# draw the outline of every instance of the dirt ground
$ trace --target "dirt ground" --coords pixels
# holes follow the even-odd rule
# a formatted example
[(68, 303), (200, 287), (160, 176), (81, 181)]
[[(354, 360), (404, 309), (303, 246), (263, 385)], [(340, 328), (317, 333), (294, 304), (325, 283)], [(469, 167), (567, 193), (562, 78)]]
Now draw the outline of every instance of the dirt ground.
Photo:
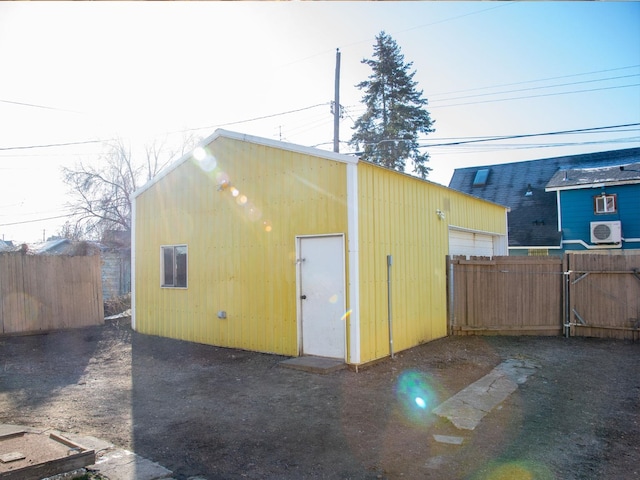
[[(102, 438), (164, 465), (180, 480), (199, 475), (207, 479), (473, 479), (640, 479), (640, 343), (579, 338), (509, 337), (450, 337), (425, 344), (359, 371), (343, 370), (322, 376), (278, 367), (284, 357), (214, 347), (137, 334), (122, 320), (100, 326), (33, 336), (0, 337), (0, 422), (45, 427)], [(447, 421), (431, 414), (430, 409), (510, 358), (531, 360), (538, 366), (535, 373), (472, 431), (458, 430)], [(462, 446), (435, 442), (433, 434), (464, 437)], [(415, 391), (429, 401), (423, 409), (408, 400)]]

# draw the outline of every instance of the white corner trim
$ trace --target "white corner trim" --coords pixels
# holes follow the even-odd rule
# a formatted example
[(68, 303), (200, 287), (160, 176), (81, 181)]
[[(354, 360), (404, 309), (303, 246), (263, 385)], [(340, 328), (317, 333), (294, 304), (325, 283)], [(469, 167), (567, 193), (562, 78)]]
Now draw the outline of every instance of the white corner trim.
[(136, 331), (136, 272), (135, 268), (136, 264), (136, 244), (137, 246), (136, 237), (136, 199), (134, 195), (131, 200), (132, 205), (131, 220), (131, 251), (130, 260), (131, 264), (130, 268), (131, 306), (131, 326), (132, 330)]
[(361, 363), (361, 343), (360, 326), (359, 305), (360, 293), (359, 288), (360, 284), (359, 275), (359, 241), (358, 218), (359, 213), (358, 208), (358, 177), (357, 164), (347, 164), (347, 222), (349, 285), (350, 314), (346, 317), (349, 321), (349, 340), (348, 363), (357, 365)]
[(557, 219), (558, 223), (557, 226), (558, 232), (562, 232), (562, 223), (561, 204), (561, 200), (560, 191), (556, 191), (556, 195), (557, 215)]

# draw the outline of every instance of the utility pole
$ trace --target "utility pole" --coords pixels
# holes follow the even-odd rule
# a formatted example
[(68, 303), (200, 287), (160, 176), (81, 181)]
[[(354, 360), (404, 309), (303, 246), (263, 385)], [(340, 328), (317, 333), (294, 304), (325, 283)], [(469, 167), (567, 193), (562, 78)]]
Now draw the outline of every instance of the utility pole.
[(336, 57), (335, 80), (335, 90), (334, 107), (333, 111), (334, 115), (334, 152), (339, 153), (339, 132), (340, 110), (339, 92), (340, 68), (340, 60), (341, 54), (338, 47), (336, 50)]

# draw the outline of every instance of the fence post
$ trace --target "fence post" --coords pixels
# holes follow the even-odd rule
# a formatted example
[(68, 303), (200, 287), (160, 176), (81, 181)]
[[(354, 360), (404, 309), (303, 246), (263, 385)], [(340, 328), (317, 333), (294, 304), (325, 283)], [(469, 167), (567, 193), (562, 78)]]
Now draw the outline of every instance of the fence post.
[(570, 284), (569, 255), (568, 253), (564, 252), (563, 255), (563, 314), (562, 322), (564, 335), (567, 339), (570, 335), (570, 306), (569, 302)]
[(447, 271), (447, 288), (448, 300), (447, 304), (448, 308), (447, 323), (448, 323), (447, 330), (447, 335), (453, 335), (454, 315), (454, 268), (453, 263), (451, 258), (448, 254), (446, 257)]

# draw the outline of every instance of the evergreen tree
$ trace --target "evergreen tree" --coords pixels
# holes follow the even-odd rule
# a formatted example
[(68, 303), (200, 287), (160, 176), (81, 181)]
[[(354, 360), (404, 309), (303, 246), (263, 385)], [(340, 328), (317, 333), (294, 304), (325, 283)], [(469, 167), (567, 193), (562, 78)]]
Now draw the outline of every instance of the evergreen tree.
[(355, 87), (365, 91), (362, 101), (366, 106), (366, 112), (356, 120), (350, 145), (363, 152), (362, 159), (400, 171), (404, 171), (406, 162), (410, 160), (414, 167), (413, 172), (425, 179), (431, 169), (425, 165), (429, 159), (429, 153), (419, 151), (418, 134), (434, 132), (433, 123), (425, 107), (427, 103), (413, 78), (416, 72), (409, 72), (414, 62), (404, 63), (404, 57), (394, 39), (383, 31), (377, 36), (373, 55), (375, 59), (365, 59), (361, 62), (372, 67), (372, 73), (367, 80), (360, 83)]

